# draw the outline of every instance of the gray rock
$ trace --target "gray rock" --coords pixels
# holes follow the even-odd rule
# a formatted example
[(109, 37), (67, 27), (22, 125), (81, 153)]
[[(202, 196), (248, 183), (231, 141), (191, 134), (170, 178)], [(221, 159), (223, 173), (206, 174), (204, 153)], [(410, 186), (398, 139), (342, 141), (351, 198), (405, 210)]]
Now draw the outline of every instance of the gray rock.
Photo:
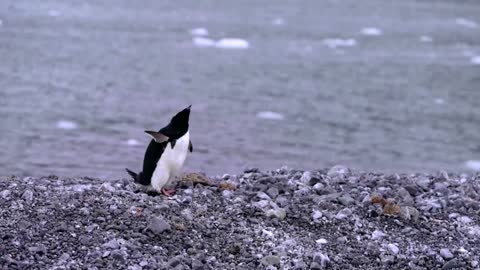
[(417, 222), (419, 218), (420, 214), (418, 210), (416, 208), (409, 206), (402, 206), (400, 210), (400, 217), (408, 221), (408, 220), (412, 220), (415, 222)]
[(329, 259), (328, 255), (324, 254), (320, 252), (314, 253), (313, 262), (319, 263), (322, 268), (326, 268), (330, 263), (330, 259)]
[(317, 210), (313, 210), (312, 215), (312, 219), (314, 220), (316, 220), (320, 219), (323, 215), (321, 211)]
[(222, 192), (222, 196), (225, 198), (229, 198), (233, 197), (233, 192), (229, 190), (223, 190)]
[(286, 210), (282, 208), (277, 208), (279, 209), (271, 209), (266, 211), (266, 216), (269, 217), (273, 217), (277, 218), (281, 220), (285, 219), (286, 215)]
[(194, 259), (192, 259), (192, 263), (191, 266), (192, 270), (201, 270), (205, 269), (205, 268), (202, 262), (198, 260)]
[(279, 191), (278, 188), (274, 187), (270, 187), (267, 191), (266, 193), (268, 194), (270, 198), (274, 199), (279, 195)]
[(258, 191), (256, 195), (259, 199), (266, 200), (271, 200), (270, 196), (269, 196), (264, 192), (260, 191), (259, 192)]
[(171, 231), (171, 227), (161, 216), (157, 216), (150, 219), (148, 226), (146, 227), (144, 231), (150, 231), (153, 233), (157, 235), (161, 234), (167, 231)]
[(281, 262), (279, 257), (278, 256), (270, 255), (262, 258), (261, 263), (262, 265), (267, 266), (273, 265), (274, 266), (280, 266)]
[(356, 201), (349, 195), (346, 195), (339, 197), (337, 200), (342, 204), (345, 206), (348, 206), (354, 203)]
[(131, 265), (126, 269), (131, 270), (142, 270), (142, 267), (139, 265)]
[(22, 195), (22, 199), (29, 203), (32, 202), (34, 194), (33, 193), (31, 190), (27, 189), (27, 191), (26, 189)]
[(183, 256), (179, 255), (177, 256), (176, 256), (170, 259), (167, 263), (168, 266), (171, 267), (175, 267), (181, 264), (182, 258), (182, 257)]
[(316, 262), (312, 262), (310, 266), (310, 269), (313, 270), (319, 270), (323, 268), (321, 266), (320, 263)]
[(31, 247), (28, 248), (29, 252), (33, 254), (37, 254), (41, 256), (42, 256), (46, 255), (47, 251), (46, 247), (42, 244), (39, 245)]
[(127, 251), (119, 250), (113, 250), (110, 255), (114, 259), (121, 262), (125, 262), (128, 255), (126, 252)]
[(454, 256), (451, 251), (447, 248), (443, 248), (441, 249), (440, 250), (440, 254), (444, 259), (449, 260), (454, 258)]
[(387, 245), (388, 249), (392, 255), (397, 255), (399, 252), (399, 247), (398, 249), (397, 245), (391, 243)]
[(455, 258), (446, 262), (441, 269), (444, 270), (448, 270), (456, 268), (459, 268), (463, 266), (457, 258)]
[(414, 200), (412, 196), (410, 194), (405, 188), (402, 187), (398, 189), (397, 194), (399, 195), (401, 202), (402, 205), (411, 206), (415, 205), (414, 204)]
[(388, 255), (382, 254), (381, 253), (380, 258), (382, 262), (382, 263), (387, 264), (393, 264), (395, 260), (395, 257), (391, 255)]
[(305, 171), (304, 173), (303, 171), (302, 177), (301, 175), (300, 181), (305, 184), (308, 184), (312, 178), (312, 173), (309, 171)]
[(4, 191), (0, 192), (0, 197), (2, 197), (4, 199), (9, 199), (11, 195), (12, 192), (9, 190), (2, 190)]
[(307, 265), (305, 263), (302, 259), (293, 259), (293, 269), (296, 270), (300, 270), (307, 269)]
[(112, 186), (110, 182), (106, 182), (102, 184), (101, 187), (103, 189), (107, 191), (112, 193), (116, 191), (115, 187)]
[(352, 214), (352, 210), (348, 208), (345, 208), (341, 210), (335, 215), (335, 218), (340, 219), (345, 219), (351, 215)]
[(114, 249), (118, 249), (120, 248), (120, 244), (118, 239), (113, 239), (107, 242), (102, 245), (103, 248)]
[(379, 240), (386, 236), (386, 234), (379, 230), (374, 230), (376, 231), (372, 232), (372, 240)]

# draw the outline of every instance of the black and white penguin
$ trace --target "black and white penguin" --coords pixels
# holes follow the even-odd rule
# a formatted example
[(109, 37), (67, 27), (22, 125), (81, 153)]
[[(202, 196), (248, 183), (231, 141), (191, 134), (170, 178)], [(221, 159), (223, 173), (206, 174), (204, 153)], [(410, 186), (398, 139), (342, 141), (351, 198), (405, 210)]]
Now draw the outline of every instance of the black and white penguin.
[(151, 131), (147, 130), (144, 132), (153, 137), (146, 150), (143, 163), (143, 171), (137, 174), (126, 168), (126, 170), (136, 183), (153, 188), (157, 192), (162, 193), (167, 196), (172, 196), (175, 191), (175, 187), (170, 189), (164, 188), (171, 185), (177, 173), (179, 172), (185, 161), (188, 153), (194, 151), (190, 140), (189, 127), (189, 118), (191, 105), (176, 114), (171, 120), (169, 124), (158, 131)]

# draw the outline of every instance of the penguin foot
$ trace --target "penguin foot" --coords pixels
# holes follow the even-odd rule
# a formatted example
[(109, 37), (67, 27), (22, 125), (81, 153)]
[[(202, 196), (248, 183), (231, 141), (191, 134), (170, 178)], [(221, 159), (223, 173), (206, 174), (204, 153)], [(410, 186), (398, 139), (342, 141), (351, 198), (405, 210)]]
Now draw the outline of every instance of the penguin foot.
[(176, 192), (176, 189), (175, 188), (169, 189), (162, 188), (161, 191), (161, 193), (168, 197), (169, 197), (173, 196)]

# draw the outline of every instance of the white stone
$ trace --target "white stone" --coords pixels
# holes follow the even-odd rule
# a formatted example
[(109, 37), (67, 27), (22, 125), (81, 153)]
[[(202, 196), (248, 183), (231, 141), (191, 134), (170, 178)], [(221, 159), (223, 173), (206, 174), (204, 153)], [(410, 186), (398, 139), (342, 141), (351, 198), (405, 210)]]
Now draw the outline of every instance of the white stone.
[(389, 245), (387, 246), (392, 255), (397, 255), (399, 253), (399, 249), (395, 244), (389, 243), (391, 244), (387, 244)]

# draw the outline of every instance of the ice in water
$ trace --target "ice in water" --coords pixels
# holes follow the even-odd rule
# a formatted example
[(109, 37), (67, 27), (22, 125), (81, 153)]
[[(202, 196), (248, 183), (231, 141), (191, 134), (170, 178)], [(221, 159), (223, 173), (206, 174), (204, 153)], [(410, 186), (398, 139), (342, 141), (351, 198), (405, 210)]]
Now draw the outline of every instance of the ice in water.
[(128, 139), (126, 142), (126, 144), (130, 146), (134, 146), (139, 145), (139, 142), (135, 139)]
[(235, 38), (225, 38), (217, 41), (215, 45), (217, 48), (226, 49), (248, 49), (250, 45), (249, 46), (249, 42), (243, 39)]
[(48, 13), (49, 16), (56, 17), (61, 15), (61, 12), (57, 10), (49, 10)]
[(195, 28), (190, 30), (190, 34), (193, 36), (208, 36), (209, 34), (208, 30), (205, 28)]
[(284, 118), (285, 117), (281, 114), (276, 112), (268, 111), (262, 111), (257, 114), (258, 119), (259, 118), (271, 120), (283, 120)]
[(211, 47), (215, 46), (216, 42), (213, 40), (208, 38), (200, 37), (194, 37), (193, 40), (194, 45), (198, 47)]
[(281, 26), (279, 25), (283, 25), (285, 24), (285, 20), (282, 18), (277, 18), (273, 20), (272, 19), (272, 24), (274, 25)]
[(366, 27), (362, 29), (361, 32), (363, 35), (374, 36), (379, 36), (383, 34), (382, 30), (378, 29), (379, 28), (370, 27)]
[(61, 129), (70, 130), (76, 129), (78, 127), (77, 123), (74, 122), (69, 120), (61, 120), (57, 122), (57, 128)]
[(346, 39), (334, 38), (328, 38), (323, 40), (323, 44), (329, 47), (334, 49), (338, 47), (352, 47), (357, 45), (357, 43), (355, 39), (350, 38)]
[(445, 100), (441, 98), (436, 98), (435, 101), (436, 104), (441, 105), (445, 103)]
[(478, 26), (478, 25), (475, 21), (463, 18), (457, 18), (455, 21), (457, 24), (467, 28), (477, 28)]
[(480, 56), (473, 56), (470, 60), (471, 63), (475, 65), (480, 65)]
[(0, 26), (4, 25), (3, 24), (3, 22), (0, 18)]
[(433, 41), (432, 37), (423, 35), (423, 36), (420, 37), (420, 41), (422, 42), (429, 43), (427, 42), (431, 42)]
[(466, 162), (465, 163), (465, 167), (466, 167), (471, 170), (478, 171), (480, 171), (480, 160), (470, 160)]

